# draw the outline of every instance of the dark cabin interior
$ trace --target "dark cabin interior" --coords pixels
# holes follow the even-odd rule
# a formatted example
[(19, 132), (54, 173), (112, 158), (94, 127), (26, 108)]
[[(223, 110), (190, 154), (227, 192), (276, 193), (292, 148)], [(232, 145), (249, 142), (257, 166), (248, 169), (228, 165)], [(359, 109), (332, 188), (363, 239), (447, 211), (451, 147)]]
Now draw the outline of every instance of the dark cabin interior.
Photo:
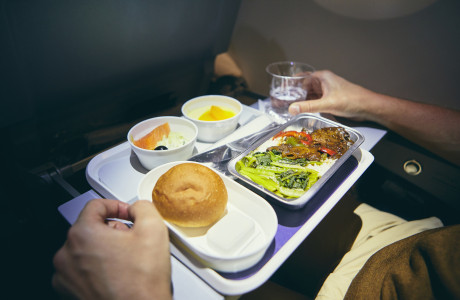
[[(0, 78), (0, 128), (3, 139), (1, 150), (2, 168), (2, 195), (5, 225), (2, 236), (6, 241), (6, 270), (8, 279), (5, 293), (15, 299), (27, 299), (33, 296), (49, 300), (56, 297), (50, 283), (53, 272), (52, 257), (64, 241), (69, 225), (56, 210), (59, 205), (90, 189), (84, 175), (86, 165), (92, 157), (103, 150), (125, 141), (127, 132), (132, 125), (140, 120), (159, 115), (180, 115), (180, 104), (193, 97), (210, 93), (228, 94), (249, 105), (266, 96), (253, 93), (236, 78), (216, 78), (213, 73), (215, 56), (227, 51), (240, 4), (238, 0), (166, 1), (133, 0), (129, 1), (74, 1), (66, 0), (16, 1), (0, 0)], [(460, 189), (458, 182), (459, 169), (398, 136), (390, 131), (372, 152), (376, 158), (374, 163), (353, 188), (353, 194), (375, 206), (407, 218), (413, 219), (435, 214), (447, 224), (458, 224), (460, 207), (458, 202)], [(423, 161), (425, 167), (434, 171), (418, 178), (405, 174), (397, 165), (399, 160), (414, 157)]]
[(159, 115), (180, 115), (180, 105), (190, 98), (207, 93), (216, 86), (213, 80), (214, 62), (215, 56), (227, 50), (238, 10), (240, 1), (140, 1), (6, 1), (2, 0), (0, 8), (1, 90), (1, 132), (5, 140), (2, 147), (2, 198), (6, 206), (5, 215), (9, 229), (2, 234), (7, 239), (7, 268), (11, 284), (6, 285), (16, 299), (25, 299), (31, 296), (52, 299), (55, 295), (51, 288), (52, 256), (63, 243), (68, 225), (57, 210), (57, 206), (90, 189), (84, 175), (86, 164), (92, 156), (125, 140), (128, 129), (140, 120)]

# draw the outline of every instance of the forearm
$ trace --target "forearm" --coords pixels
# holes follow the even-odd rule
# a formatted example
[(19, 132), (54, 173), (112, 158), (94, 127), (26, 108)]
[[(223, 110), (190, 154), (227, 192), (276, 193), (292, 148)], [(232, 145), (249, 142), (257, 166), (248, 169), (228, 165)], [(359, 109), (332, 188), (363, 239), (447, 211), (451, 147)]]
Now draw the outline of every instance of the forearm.
[(460, 111), (446, 109), (437, 106), (400, 99), (380, 94), (348, 81), (327, 70), (315, 72), (311, 87), (314, 93), (322, 94), (320, 99), (304, 101), (291, 104), (290, 111), (293, 114), (304, 112), (312, 113), (319, 112), (327, 113), (360, 121), (366, 120), (375, 122), (380, 124), (434, 153), (460, 166)]
[(407, 139), (460, 166), (460, 111), (452, 110), (432, 105), (404, 100), (380, 94), (374, 93), (367, 103), (364, 107), (363, 113), (366, 119), (376, 122), (399, 134)]

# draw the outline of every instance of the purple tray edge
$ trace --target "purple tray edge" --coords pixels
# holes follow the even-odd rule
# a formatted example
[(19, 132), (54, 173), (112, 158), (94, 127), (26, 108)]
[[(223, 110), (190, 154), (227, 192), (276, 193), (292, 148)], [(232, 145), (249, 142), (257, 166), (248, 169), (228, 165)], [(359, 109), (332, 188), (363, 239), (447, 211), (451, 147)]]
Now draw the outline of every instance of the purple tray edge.
[(241, 280), (249, 278), (258, 272), (284, 245), (309, 219), (339, 187), (342, 183), (358, 166), (358, 162), (354, 156), (352, 156), (345, 161), (340, 169), (330, 178), (322, 189), (302, 208), (298, 210), (293, 210), (285, 208), (275, 204), (272, 205), (278, 217), (278, 228), (272, 243), (261, 260), (254, 266), (246, 270), (234, 273), (230, 273), (218, 272), (223, 278), (234, 280)]

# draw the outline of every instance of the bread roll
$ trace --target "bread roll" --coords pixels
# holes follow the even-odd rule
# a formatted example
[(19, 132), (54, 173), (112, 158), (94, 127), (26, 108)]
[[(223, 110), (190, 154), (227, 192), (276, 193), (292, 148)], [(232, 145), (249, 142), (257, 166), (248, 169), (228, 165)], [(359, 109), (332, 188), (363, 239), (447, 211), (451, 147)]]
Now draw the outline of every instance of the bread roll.
[(216, 173), (207, 167), (194, 163), (184, 163), (175, 166), (170, 169), (159, 178), (152, 192), (152, 198), (153, 202), (164, 219), (169, 222), (184, 227), (199, 227), (211, 225), (218, 220), (224, 215), (228, 199), (227, 189), (221, 177)]

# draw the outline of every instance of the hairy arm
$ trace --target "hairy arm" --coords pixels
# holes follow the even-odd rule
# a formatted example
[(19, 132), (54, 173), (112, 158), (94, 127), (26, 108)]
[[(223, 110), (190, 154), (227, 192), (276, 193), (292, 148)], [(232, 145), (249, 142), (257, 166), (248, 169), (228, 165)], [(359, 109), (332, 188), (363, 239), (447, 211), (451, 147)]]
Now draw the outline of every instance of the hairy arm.
[(293, 115), (302, 112), (321, 112), (330, 113), (334, 115), (359, 120), (364, 120), (376, 122), (399, 134), (407, 139), (460, 166), (460, 111), (445, 108), (438, 106), (401, 99), (377, 93), (350, 82), (329, 71), (318, 71), (313, 74), (317, 84), (313, 84), (313, 88), (320, 89), (317, 94), (322, 95), (320, 99), (295, 103), (291, 105), (290, 111)]
[(370, 102), (366, 111), (367, 119), (378, 123), (403, 136), (409, 140), (454, 163), (460, 166), (460, 112), (428, 104), (415, 102), (377, 94)]

